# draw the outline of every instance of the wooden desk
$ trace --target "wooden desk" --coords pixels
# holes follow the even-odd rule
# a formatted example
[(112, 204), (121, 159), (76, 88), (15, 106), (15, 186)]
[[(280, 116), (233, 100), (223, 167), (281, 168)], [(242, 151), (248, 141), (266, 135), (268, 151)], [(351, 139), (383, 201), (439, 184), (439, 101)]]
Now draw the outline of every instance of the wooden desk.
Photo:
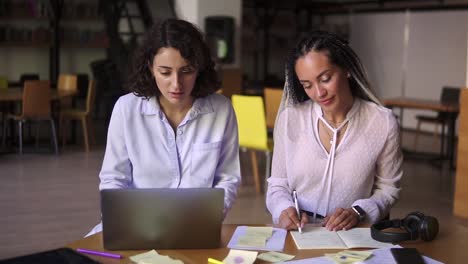
[(458, 113), (459, 111), (459, 104), (442, 104), (440, 101), (434, 100), (421, 99), (405, 97), (396, 97), (394, 98), (384, 99), (383, 102), (386, 106), (391, 107), (409, 108), (425, 110), (429, 110), (445, 112)]
[[(468, 225), (458, 222), (454, 218), (447, 221), (440, 221), (440, 232), (437, 238), (430, 242), (417, 241), (405, 242), (400, 245), (406, 247), (415, 247), (423, 254), (430, 257), (445, 263), (464, 263), (468, 258), (468, 250), (465, 249), (468, 242)], [(225, 258), (230, 250), (226, 247), (237, 225), (225, 224), (222, 229), (221, 244), (223, 248), (213, 249), (187, 250), (157, 250), (159, 254), (182, 260), (186, 264), (190, 264), (207, 263), (208, 256), (220, 260)], [(324, 253), (333, 253), (341, 251), (332, 249), (326, 250), (297, 250), (291, 235), (288, 233), (285, 244), (284, 253), (291, 254), (296, 256), (295, 260), (300, 259), (323, 256)], [(66, 246), (74, 249), (81, 248), (104, 251), (102, 244), (102, 234), (99, 233), (87, 238), (81, 239)], [(120, 254), (127, 258), (119, 260), (91, 255), (88, 256), (103, 263), (129, 263), (128, 257), (137, 254), (148, 251), (149, 250), (137, 251), (134, 250), (130, 251), (108, 251), (110, 252)], [(256, 263), (269, 263), (257, 259)]]
[(394, 97), (396, 98), (384, 99), (383, 104), (390, 108), (397, 107), (401, 109), (400, 118), (400, 124), (402, 124), (403, 118), (403, 111), (405, 108), (425, 110), (430, 110), (440, 112), (446, 112), (450, 120), (448, 126), (447, 150), (445, 148), (444, 144), (445, 140), (442, 136), (441, 138), (441, 153), (444, 153), (444, 156), (447, 157), (450, 162), (450, 167), (453, 167), (454, 162), (455, 138), (455, 125), (458, 114), (460, 109), (459, 104), (444, 104), (439, 101), (435, 100), (420, 99), (407, 97)]

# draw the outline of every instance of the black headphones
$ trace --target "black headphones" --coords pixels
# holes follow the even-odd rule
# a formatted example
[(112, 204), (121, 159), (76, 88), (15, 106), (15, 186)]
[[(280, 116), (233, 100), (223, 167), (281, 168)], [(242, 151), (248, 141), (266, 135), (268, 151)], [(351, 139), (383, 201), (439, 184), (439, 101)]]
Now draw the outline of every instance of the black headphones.
[[(403, 219), (384, 220), (372, 225), (371, 228), (371, 234), (372, 238), (378, 241), (396, 243), (408, 240), (414, 240), (421, 239), (425, 241), (430, 241), (434, 239), (438, 233), (439, 229), (438, 221), (435, 217), (427, 216), (420, 212), (412, 212)], [(399, 228), (407, 231), (402, 233), (394, 232), (381, 231), (387, 228)]]

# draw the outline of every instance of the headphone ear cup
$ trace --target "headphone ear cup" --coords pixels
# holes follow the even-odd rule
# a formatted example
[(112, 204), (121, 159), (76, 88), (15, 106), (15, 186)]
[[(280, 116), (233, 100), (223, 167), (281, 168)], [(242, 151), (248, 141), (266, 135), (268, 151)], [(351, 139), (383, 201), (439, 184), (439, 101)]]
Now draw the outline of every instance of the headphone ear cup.
[(411, 234), (411, 239), (414, 240), (418, 239), (419, 230), (420, 228), (420, 223), (424, 217), (425, 216), (421, 213), (417, 212), (415, 212), (408, 214), (403, 220), (403, 227), (407, 232)]
[(430, 241), (434, 239), (437, 235), (439, 230), (439, 226), (438, 221), (435, 217), (430, 216), (426, 216), (421, 220), (420, 224), (419, 233), (421, 239), (425, 241)]

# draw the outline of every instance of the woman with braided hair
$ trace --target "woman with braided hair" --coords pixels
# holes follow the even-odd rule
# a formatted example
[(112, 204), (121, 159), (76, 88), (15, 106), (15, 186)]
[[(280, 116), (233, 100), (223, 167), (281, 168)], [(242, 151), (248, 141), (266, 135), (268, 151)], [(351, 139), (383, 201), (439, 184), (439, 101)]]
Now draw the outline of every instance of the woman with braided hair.
[[(398, 198), (400, 189), (399, 184), (402, 174), (402, 155), (400, 145), (398, 123), (391, 110), (383, 107), (371, 88), (364, 68), (356, 54), (343, 39), (334, 34), (321, 31), (314, 31), (300, 39), (289, 55), (286, 67), (286, 79), (282, 102), (277, 118), (274, 134), (275, 146), (272, 165), (272, 174), (268, 181), (267, 206), (272, 215), (274, 224), (287, 229), (296, 229), (309, 222), (320, 222), (329, 230), (346, 230), (354, 227), (361, 221), (374, 223), (388, 215), (391, 208)], [(297, 214), (292, 196), (293, 190), (297, 193), (300, 215)]]

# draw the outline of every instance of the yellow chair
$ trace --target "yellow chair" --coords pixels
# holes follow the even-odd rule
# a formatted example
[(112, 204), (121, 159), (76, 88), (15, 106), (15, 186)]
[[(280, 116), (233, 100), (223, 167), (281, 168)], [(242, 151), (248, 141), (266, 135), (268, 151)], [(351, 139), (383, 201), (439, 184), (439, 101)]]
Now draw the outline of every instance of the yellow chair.
[(251, 151), (251, 158), (253, 174), (257, 193), (261, 193), (261, 186), (256, 154), (256, 151), (263, 151), (266, 156), (266, 162), (265, 179), (267, 179), (270, 175), (271, 162), (273, 145), (271, 140), (269, 140), (267, 131), (264, 105), (262, 97), (258, 96), (232, 95), (232, 102), (236, 115), (238, 124), (239, 136), (239, 144), (242, 150), (246, 150), (247, 149)]
[(60, 123), (62, 141), (62, 145), (66, 144), (65, 143), (65, 134), (66, 128), (65, 120), (80, 120), (82, 125), (83, 131), (84, 143), (86, 152), (89, 152), (90, 148), (89, 139), (89, 135), (91, 135), (91, 141), (94, 141), (94, 131), (92, 125), (91, 115), (94, 108), (96, 91), (95, 84), (94, 80), (90, 80), (88, 86), (86, 101), (86, 105), (85, 109), (66, 109), (60, 112)]
[(2, 76), (0, 76), (0, 90), (3, 89), (7, 89), (8, 87), (8, 82), (7, 78), (6, 78)]
[(265, 88), (264, 89), (264, 93), (266, 112), (266, 123), (267, 127), (269, 130), (273, 130), (278, 110), (281, 102), (283, 91), (283, 89), (278, 87), (279, 88), (273, 88), (267, 87)]

